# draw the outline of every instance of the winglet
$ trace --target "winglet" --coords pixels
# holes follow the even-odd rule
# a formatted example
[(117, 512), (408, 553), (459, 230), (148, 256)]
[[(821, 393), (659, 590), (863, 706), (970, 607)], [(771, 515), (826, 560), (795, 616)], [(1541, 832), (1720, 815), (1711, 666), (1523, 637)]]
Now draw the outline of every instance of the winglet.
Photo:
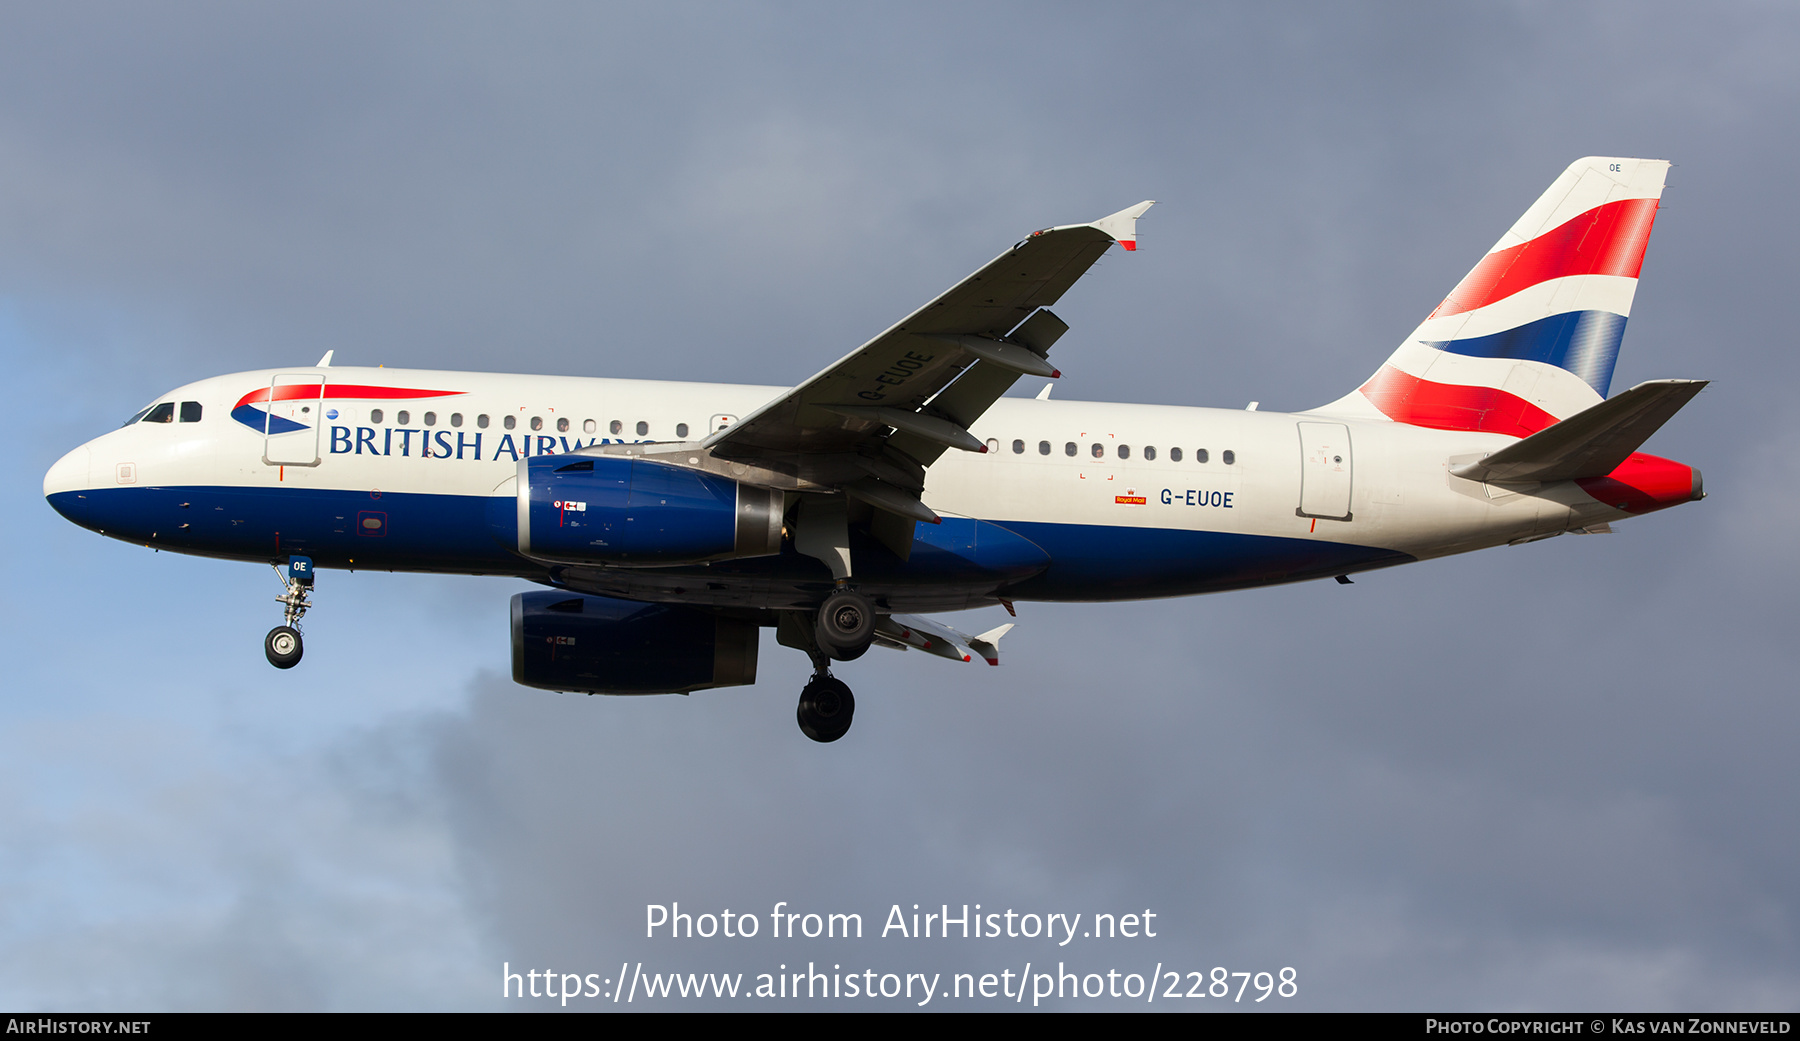
[(1136, 220), (1154, 204), (1154, 200), (1146, 200), (1094, 222), (1090, 226), (1099, 230), (1113, 238), (1127, 251), (1135, 251), (1137, 243)]
[(1015, 627), (1015, 623), (1007, 623), (972, 638), (968, 641), (969, 647), (981, 655), (990, 666), (999, 666), (999, 652), (998, 645), (1002, 637)]

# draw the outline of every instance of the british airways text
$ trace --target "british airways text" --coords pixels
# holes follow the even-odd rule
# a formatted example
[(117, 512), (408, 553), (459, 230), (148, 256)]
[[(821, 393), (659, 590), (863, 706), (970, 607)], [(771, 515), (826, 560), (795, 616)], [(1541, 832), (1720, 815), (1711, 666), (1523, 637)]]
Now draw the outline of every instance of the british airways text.
[[(484, 432), (466, 433), (460, 431), (417, 429), (331, 426), (330, 454), (344, 454), (433, 458), (482, 460)], [(506, 433), (486, 442), (494, 447), (490, 462), (504, 457), (516, 461), (523, 457), (566, 453), (596, 444), (615, 443), (615, 439), (594, 437), (590, 438)]]

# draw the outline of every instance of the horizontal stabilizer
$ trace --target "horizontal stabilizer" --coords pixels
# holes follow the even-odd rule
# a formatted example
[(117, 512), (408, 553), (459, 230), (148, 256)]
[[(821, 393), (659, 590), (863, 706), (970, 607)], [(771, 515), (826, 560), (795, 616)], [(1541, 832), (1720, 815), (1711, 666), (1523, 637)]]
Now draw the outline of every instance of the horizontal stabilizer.
[(1702, 380), (1662, 380), (1643, 383), (1588, 408), (1480, 460), (1455, 466), (1449, 471), (1457, 477), (1488, 482), (1548, 482), (1600, 477), (1610, 474), (1709, 382)]

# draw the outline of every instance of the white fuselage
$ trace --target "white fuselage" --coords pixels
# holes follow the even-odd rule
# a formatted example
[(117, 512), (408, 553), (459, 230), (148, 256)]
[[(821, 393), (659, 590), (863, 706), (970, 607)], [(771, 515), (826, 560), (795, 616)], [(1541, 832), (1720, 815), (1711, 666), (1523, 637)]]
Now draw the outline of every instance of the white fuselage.
[[(990, 446), (987, 454), (948, 452), (929, 469), (922, 500), (941, 515), (996, 522), (1205, 532), (1375, 547), (1419, 559), (1551, 534), (1626, 516), (1568, 482), (1507, 490), (1449, 476), (1451, 461), (1491, 452), (1515, 439), (1495, 434), (1435, 430), (1379, 420), (1206, 408), (1007, 398), (996, 402), (970, 430)], [(697, 441), (782, 393), (779, 387), (337, 367), (239, 373), (190, 384), (158, 400), (200, 403), (199, 422), (138, 422), (95, 439), (66, 456), (46, 477), (46, 495), (88, 489), (207, 488), (280, 493), (315, 491), (467, 497), (507, 496), (520, 459), (601, 443)], [(310, 429), (279, 441), (231, 415), (248, 393), (294, 378), (325, 380), (325, 398), (274, 406)], [(1302, 511), (1307, 466), (1321, 467), (1343, 505)], [(1304, 423), (1337, 429), (1322, 461), (1303, 439)], [(342, 388), (440, 392), (433, 397), (333, 397)]]

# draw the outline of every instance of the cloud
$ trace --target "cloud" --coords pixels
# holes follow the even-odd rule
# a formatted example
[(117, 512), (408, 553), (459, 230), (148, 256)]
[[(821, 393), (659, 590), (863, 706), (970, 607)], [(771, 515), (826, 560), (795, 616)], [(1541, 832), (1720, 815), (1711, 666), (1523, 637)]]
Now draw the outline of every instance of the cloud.
[[(1794, 110), (1793, 16), (1762, 9), (1137, 8), (1125, 21), (1074, 6), (894, 10), (650, 8), (120, 9), (99, 20), (47, 8), (17, 13), (0, 48), (1, 349), (11, 363), (0, 594), (10, 694), (0, 712), (0, 990), (16, 1008), (497, 1008), (501, 964), (616, 976), (619, 963), (753, 973), (804, 959), (942, 973), (1002, 971), (1041, 959), (1124, 971), (1298, 968), (1301, 1008), (1781, 1008), (1794, 1004), (1796, 839), (1781, 823), (1795, 728), (1786, 400), (1800, 373), (1783, 324), (1792, 142), (1769, 132)], [(37, 481), (54, 458), (180, 381), (338, 352), (338, 362), (774, 383), (802, 380), (1031, 230), (1155, 197), (1139, 253), (1103, 264), (1063, 301), (1062, 397), (1306, 408), (1358, 384), (1564, 163), (1613, 151), (1677, 160), (1619, 368), (1619, 385), (1674, 374), (1718, 379), (1650, 447), (1705, 469), (1712, 497), (1599, 537), (1564, 538), (1325, 584), (1129, 605), (1026, 605), (999, 670), (877, 651), (839, 671), (859, 694), (857, 727), (838, 745), (813, 747), (791, 721), (806, 662), (766, 640), (759, 684), (680, 698), (558, 698), (506, 680), (505, 582), (364, 573), (323, 577), (302, 668), (273, 675), (254, 648), (276, 613), (261, 569), (145, 552), (75, 530), (38, 502)], [(1159, 938), (1088, 943), (752, 940), (685, 944), (642, 937), (646, 904), (856, 911), (872, 926), (895, 904), (1159, 914)]]

